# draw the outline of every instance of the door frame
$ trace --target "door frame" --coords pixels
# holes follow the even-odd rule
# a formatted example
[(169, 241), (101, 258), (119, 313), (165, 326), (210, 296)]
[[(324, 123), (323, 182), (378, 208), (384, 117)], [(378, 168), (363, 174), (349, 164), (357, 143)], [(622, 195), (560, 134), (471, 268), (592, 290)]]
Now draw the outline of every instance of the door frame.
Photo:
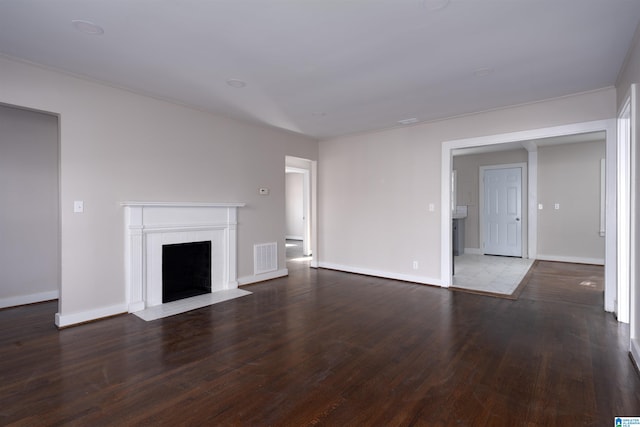
[(527, 249), (528, 243), (528, 224), (527, 205), (524, 200), (528, 200), (527, 167), (527, 163), (512, 163), (508, 164), (479, 166), (479, 195), (478, 199), (479, 207), (479, 241), (481, 254), (485, 254), (484, 247), (484, 197), (484, 174), (486, 170), (504, 169), (521, 168), (521, 195), (520, 200), (521, 222), (521, 256), (523, 259), (528, 258), (528, 253)]
[[(448, 288), (452, 282), (451, 268), (452, 262), (451, 207), (451, 188), (452, 156), (455, 149), (513, 143), (521, 143), (526, 147), (528, 141), (545, 138), (604, 131), (606, 140), (606, 198), (605, 249), (605, 287), (604, 310), (612, 313), (617, 289), (617, 259), (616, 248), (617, 228), (616, 211), (617, 191), (616, 178), (618, 174), (616, 163), (616, 123), (617, 119), (607, 119), (579, 123), (478, 137), (445, 141), (442, 143), (441, 176), (441, 269), (440, 285)], [(536, 257), (535, 237), (537, 230), (537, 194), (530, 188), (528, 202), (529, 224), (528, 230), (529, 256)], [(536, 182), (537, 170), (537, 163), (529, 161), (528, 182), (532, 183)], [(530, 159), (535, 157), (536, 153), (530, 151)]]
[(317, 178), (318, 164), (317, 160), (312, 160), (295, 156), (285, 155), (285, 174), (289, 171), (303, 174), (303, 199), (305, 205), (303, 209), (305, 219), (303, 241), (303, 251), (306, 256), (310, 256), (310, 268), (318, 268), (318, 211), (318, 201)]

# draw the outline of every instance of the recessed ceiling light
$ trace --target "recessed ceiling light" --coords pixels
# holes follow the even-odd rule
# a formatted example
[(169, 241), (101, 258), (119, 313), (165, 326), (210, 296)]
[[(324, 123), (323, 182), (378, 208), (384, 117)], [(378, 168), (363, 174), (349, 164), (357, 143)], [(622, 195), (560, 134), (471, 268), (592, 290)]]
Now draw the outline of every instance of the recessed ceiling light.
[(423, 3), (427, 10), (432, 11), (437, 11), (445, 9), (450, 3), (450, 0), (423, 0), (424, 3)]
[(398, 123), (404, 125), (406, 125), (418, 122), (418, 119), (416, 118), (409, 118), (407, 119), (399, 120)]
[(494, 72), (493, 68), (485, 67), (481, 68), (479, 68), (475, 70), (474, 69), (473, 75), (476, 77), (484, 77), (489, 75)]
[(247, 84), (246, 82), (238, 79), (230, 79), (225, 82), (230, 86), (236, 88), (244, 88)]
[(100, 26), (92, 22), (83, 20), (72, 20), (72, 23), (75, 29), (83, 33), (91, 35), (100, 35), (104, 34), (104, 29)]

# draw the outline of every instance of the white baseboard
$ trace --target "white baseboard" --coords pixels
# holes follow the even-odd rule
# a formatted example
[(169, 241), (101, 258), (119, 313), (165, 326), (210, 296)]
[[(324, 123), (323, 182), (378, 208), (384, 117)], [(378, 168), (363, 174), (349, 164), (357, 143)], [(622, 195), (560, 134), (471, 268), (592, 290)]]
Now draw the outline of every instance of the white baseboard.
[(640, 369), (640, 342), (636, 339), (632, 339), (630, 345), (630, 352), (632, 360), (636, 367), (636, 369)]
[(571, 263), (601, 265), (605, 265), (605, 260), (600, 258), (593, 258), (573, 257), (567, 256), (547, 255), (537, 254), (535, 259), (543, 261), (550, 261)]
[(121, 304), (105, 307), (103, 307), (87, 311), (64, 315), (57, 313), (55, 315), (55, 325), (60, 328), (95, 320), (120, 314), (127, 313), (128, 309), (127, 304)]
[(0, 308), (4, 308), (17, 306), (41, 302), (58, 299), (59, 297), (59, 291), (58, 290), (54, 291), (51, 291), (19, 296), (4, 298), (0, 298)]
[(478, 255), (482, 255), (482, 252), (480, 248), (464, 248), (464, 253), (469, 254)]
[(242, 277), (238, 278), (238, 282), (239, 286), (242, 286), (263, 281), (269, 280), (281, 277), (288, 276), (288, 269), (285, 268), (278, 270), (262, 274)]
[(443, 286), (441, 280), (438, 278), (433, 278), (422, 276), (404, 274), (377, 270), (343, 265), (331, 263), (320, 262), (318, 267), (347, 272), (391, 279), (404, 281), (423, 284), (439, 286)]
[(288, 240), (297, 240), (301, 241), (303, 240), (303, 236), (291, 235), (287, 235), (284, 237)]

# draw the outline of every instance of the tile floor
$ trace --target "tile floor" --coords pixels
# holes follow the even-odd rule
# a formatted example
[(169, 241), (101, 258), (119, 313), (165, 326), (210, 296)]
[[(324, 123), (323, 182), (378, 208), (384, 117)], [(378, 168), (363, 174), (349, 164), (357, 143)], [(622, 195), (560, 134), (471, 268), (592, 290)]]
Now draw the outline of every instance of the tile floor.
[(513, 293), (527, 273), (535, 260), (519, 258), (470, 254), (464, 254), (459, 256), (454, 257), (455, 267), (455, 274), (453, 277), (453, 286), (466, 289), (508, 295)]

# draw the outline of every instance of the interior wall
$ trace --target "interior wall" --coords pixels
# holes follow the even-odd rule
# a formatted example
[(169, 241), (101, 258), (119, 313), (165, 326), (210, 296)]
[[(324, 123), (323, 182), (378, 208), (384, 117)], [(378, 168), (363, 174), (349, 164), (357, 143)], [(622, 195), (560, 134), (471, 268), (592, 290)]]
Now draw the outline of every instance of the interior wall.
[[(538, 203), (543, 205), (543, 209), (538, 211), (538, 259), (545, 259), (603, 264), (605, 255), (605, 239), (600, 234), (600, 199), (601, 159), (605, 158), (605, 141), (598, 141), (538, 147)], [(559, 209), (555, 209), (555, 204), (559, 204)]]
[[(253, 244), (272, 242), (285, 243), (285, 155), (317, 160), (317, 141), (293, 133), (239, 121), (128, 92), (46, 69), (0, 57), (0, 102), (60, 114), (61, 228), (61, 317), (81, 313), (73, 318), (100, 317), (126, 310), (124, 271), (124, 212), (120, 203), (124, 201), (245, 202), (238, 215), (238, 277), (250, 281), (253, 277)], [(286, 273), (285, 252), (282, 246), (278, 251), (278, 268)], [(73, 213), (73, 200), (84, 200), (84, 214)], [(260, 196), (258, 190), (262, 186), (270, 189), (269, 196)]]
[[(479, 202), (479, 172), (481, 166), (497, 165), (519, 163), (528, 163), (528, 152), (524, 149), (517, 150), (499, 151), (496, 152), (455, 156), (453, 159), (453, 169), (457, 171), (457, 205), (466, 205), (468, 210), (468, 215), (465, 221), (465, 248), (480, 251)], [(526, 213), (527, 208), (526, 201), (526, 191), (523, 191), (523, 208), (522, 212)]]
[(59, 263), (58, 164), (58, 121), (57, 116), (0, 105), (0, 198), (2, 205), (0, 212), (0, 307), (4, 307), (57, 298), (59, 283)]
[[(446, 141), (615, 118), (615, 89), (609, 88), (602, 90), (456, 118), (321, 141), (319, 149), (320, 266), (356, 271), (440, 285), (441, 209), (441, 158), (442, 142)], [(413, 261), (417, 261), (417, 269), (413, 268)]]
[(286, 235), (287, 239), (302, 240), (304, 232), (303, 207), (303, 174), (297, 173), (286, 173)]

